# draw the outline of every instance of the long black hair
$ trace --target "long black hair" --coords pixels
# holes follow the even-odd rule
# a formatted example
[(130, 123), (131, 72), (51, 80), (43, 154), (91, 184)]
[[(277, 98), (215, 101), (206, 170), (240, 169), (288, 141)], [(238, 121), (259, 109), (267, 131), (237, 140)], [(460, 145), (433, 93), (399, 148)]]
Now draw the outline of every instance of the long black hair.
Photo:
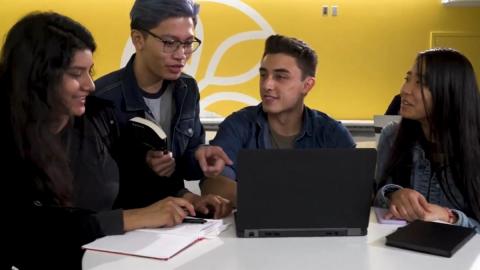
[[(448, 199), (456, 206), (456, 202), (452, 190), (452, 183), (462, 195), (466, 203), (466, 213), (480, 221), (480, 94), (472, 65), (466, 57), (457, 51), (450, 49), (436, 48), (419, 53), (416, 59), (416, 65), (419, 75), (421, 73), (420, 82), (425, 105), (424, 87), (428, 87), (432, 97), (432, 106), (427, 112), (427, 121), (430, 129), (429, 140), (435, 142), (435, 146), (432, 150), (432, 155), (442, 157), (441, 163), (451, 171), (453, 178), (440, 177), (439, 181)], [(392, 152), (382, 179), (384, 181), (389, 177), (393, 177), (393, 182), (406, 187), (410, 187), (410, 179), (412, 156), (410, 149), (424, 136), (421, 125), (418, 121), (403, 118), (400, 124)]]
[(59, 100), (59, 89), (63, 74), (70, 65), (76, 51), (87, 49), (93, 52), (96, 47), (93, 37), (87, 29), (77, 22), (65, 16), (52, 12), (38, 13), (29, 14), (18, 21), (8, 32), (0, 55), (0, 85), (9, 105), (8, 115), (15, 144), (15, 148), (21, 158), (43, 173), (44, 177), (35, 184), (52, 192), (60, 205), (68, 205), (71, 198), (72, 175), (69, 168), (65, 150), (62, 145), (60, 136), (53, 134), (52, 129), (52, 123), (57, 117), (55, 113), (59, 106), (63, 106)]

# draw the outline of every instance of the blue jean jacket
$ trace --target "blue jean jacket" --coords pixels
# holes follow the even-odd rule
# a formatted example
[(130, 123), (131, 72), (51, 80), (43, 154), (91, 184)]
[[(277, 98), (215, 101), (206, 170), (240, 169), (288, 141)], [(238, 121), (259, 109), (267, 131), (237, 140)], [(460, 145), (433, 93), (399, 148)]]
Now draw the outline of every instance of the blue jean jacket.
[[(263, 111), (261, 104), (260, 105), (247, 107), (228, 116), (220, 125), (215, 137), (209, 144), (220, 146), (234, 163), (232, 166), (226, 166), (222, 174), (228, 178), (236, 180), (236, 163), (237, 155), (240, 149), (267, 149), (272, 148), (268, 123), (266, 115)], [(356, 146), (350, 133), (340, 122), (334, 120), (324, 113), (310, 109), (305, 106), (303, 114), (302, 129), (295, 140), (294, 147), (298, 149), (317, 148), (353, 148)]]
[[(413, 155), (412, 169), (410, 178), (411, 188), (419, 192), (431, 203), (452, 209), (458, 215), (458, 221), (454, 224), (465, 227), (476, 228), (477, 233), (480, 233), (480, 223), (473, 218), (469, 218), (461, 209), (455, 209), (451, 202), (447, 198), (439, 182), (436, 174), (432, 172), (430, 161), (425, 157), (425, 152), (418, 142), (411, 150)], [(378, 156), (377, 161), (376, 178), (378, 183), (386, 168), (385, 166), (389, 159), (399, 125), (398, 123), (391, 123), (383, 129), (377, 149)], [(390, 201), (384, 194), (403, 188), (401, 186), (393, 184), (391, 177), (388, 177), (386, 186), (380, 187), (376, 195), (374, 204), (381, 207), (388, 208)], [(453, 189), (453, 194), (463, 209), (465, 205), (463, 197), (457, 189)], [(447, 167), (445, 174), (447, 181), (450, 182), (453, 177)]]

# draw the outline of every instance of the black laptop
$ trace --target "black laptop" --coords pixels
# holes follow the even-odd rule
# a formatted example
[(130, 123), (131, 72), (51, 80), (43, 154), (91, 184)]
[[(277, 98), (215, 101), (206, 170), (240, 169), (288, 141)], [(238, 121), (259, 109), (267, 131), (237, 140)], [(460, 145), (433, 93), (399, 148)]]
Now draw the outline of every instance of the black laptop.
[(318, 149), (266, 150), (240, 150), (237, 161), (238, 165), (237, 177), (238, 181), (237, 194), (236, 230), (238, 237), (292, 237), (315, 236), (358, 236), (367, 234), (376, 160), (376, 149)]

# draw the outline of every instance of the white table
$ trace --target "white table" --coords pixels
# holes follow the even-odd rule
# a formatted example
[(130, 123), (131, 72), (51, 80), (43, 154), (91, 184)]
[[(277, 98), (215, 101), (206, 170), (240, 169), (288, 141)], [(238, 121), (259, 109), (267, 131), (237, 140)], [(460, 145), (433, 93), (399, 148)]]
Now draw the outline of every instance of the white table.
[(378, 224), (371, 213), (368, 235), (364, 237), (318, 237), (296, 238), (260, 238), (254, 239), (236, 238), (235, 229), (232, 216), (224, 220), (232, 225), (216, 239), (202, 240), (167, 261), (163, 261), (94, 251), (87, 251), (83, 259), (83, 269), (99, 270), (148, 269), (192, 269), (196, 270), (205, 269), (227, 269), (231, 270), (240, 269), (292, 269), (296, 270), (311, 269), (345, 269), (412, 270), (416, 269), (427, 270), (459, 269), (464, 270), (480, 270), (480, 235), (476, 235), (451, 258), (447, 258), (385, 246), (385, 236), (396, 229), (396, 225), (390, 225)]

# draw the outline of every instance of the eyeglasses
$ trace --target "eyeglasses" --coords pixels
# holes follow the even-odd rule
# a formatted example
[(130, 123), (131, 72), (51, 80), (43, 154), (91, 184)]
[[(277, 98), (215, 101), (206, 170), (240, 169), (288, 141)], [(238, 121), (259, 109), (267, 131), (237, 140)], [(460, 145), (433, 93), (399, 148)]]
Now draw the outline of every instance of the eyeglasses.
[(173, 53), (175, 52), (182, 46), (183, 49), (185, 54), (191, 54), (197, 50), (201, 44), (201, 40), (194, 36), (192, 40), (183, 41), (183, 42), (178, 40), (172, 39), (163, 38), (155, 34), (148, 30), (142, 29), (138, 30), (143, 31), (155, 38), (163, 43), (163, 52), (166, 53)]

